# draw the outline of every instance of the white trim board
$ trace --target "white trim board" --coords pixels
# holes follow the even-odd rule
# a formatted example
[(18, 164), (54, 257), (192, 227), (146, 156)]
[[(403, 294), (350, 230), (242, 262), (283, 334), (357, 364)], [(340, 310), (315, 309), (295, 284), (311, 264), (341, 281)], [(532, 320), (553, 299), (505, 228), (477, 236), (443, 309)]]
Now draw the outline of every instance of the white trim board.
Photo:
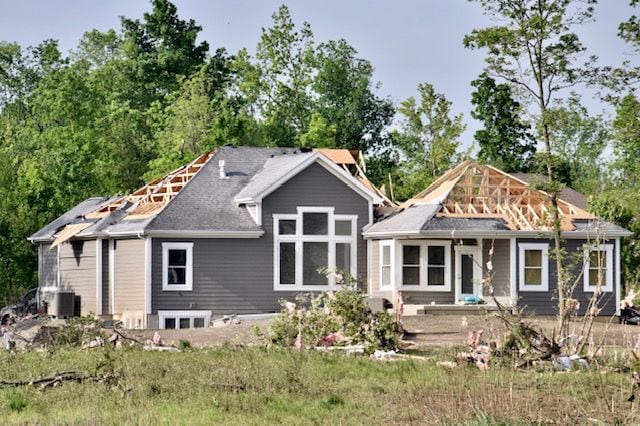
[[(193, 242), (162, 242), (162, 291), (192, 291), (193, 287)], [(186, 250), (185, 280), (185, 284), (169, 284), (168, 279), (167, 271), (169, 267), (169, 250)]]
[[(549, 259), (548, 255), (549, 247), (548, 243), (518, 243), (519, 252), (518, 250), (519, 260), (519, 281), (518, 290), (521, 292), (549, 292)], [(541, 285), (529, 285), (525, 283), (525, 250), (537, 250), (541, 251)]]
[[(273, 287), (274, 291), (315, 291), (334, 290), (341, 287), (336, 283), (334, 274), (328, 277), (327, 285), (304, 285), (303, 266), (303, 244), (309, 242), (319, 242), (328, 244), (327, 269), (336, 270), (336, 244), (350, 244), (350, 273), (352, 277), (357, 278), (358, 268), (357, 262), (358, 242), (359, 233), (357, 228), (358, 220), (358, 215), (342, 215), (334, 214), (334, 207), (312, 207), (306, 206), (297, 208), (297, 214), (273, 214), (273, 252), (274, 266)], [(284, 284), (280, 282), (280, 243), (295, 244), (295, 282)], [(304, 235), (303, 230), (303, 219), (305, 213), (327, 213), (327, 235)], [(279, 222), (285, 220), (295, 220), (296, 224), (295, 234), (279, 234)], [(351, 235), (335, 235), (335, 221), (351, 221)]]
[(102, 292), (103, 288), (102, 275), (102, 239), (97, 238), (96, 241), (96, 309), (97, 315), (103, 315)]
[[(395, 256), (392, 262), (397, 266), (394, 271), (395, 286), (393, 287), (401, 291), (447, 292), (450, 292), (452, 288), (451, 275), (451, 267), (452, 263), (451, 252), (452, 241), (448, 240), (432, 240), (420, 239), (418, 240), (396, 240), (395, 249)], [(403, 246), (420, 246), (420, 264), (419, 262), (420, 273), (419, 271), (420, 281), (419, 285), (405, 285), (403, 282), (403, 267), (404, 263), (403, 256)], [(444, 286), (428, 285), (428, 248), (432, 246), (437, 246), (444, 247), (445, 260), (444, 269)]]
[[(482, 279), (483, 272), (482, 259), (482, 245), (471, 246), (469, 245), (454, 245), (455, 262), (455, 289), (454, 293), (455, 297), (455, 303), (463, 302), (463, 296), (467, 296), (471, 295), (483, 298)], [(462, 264), (461, 259), (462, 255), (471, 255), (473, 259), (473, 294), (466, 293), (462, 293)]]
[(211, 311), (207, 310), (158, 310), (158, 329), (165, 329), (164, 322), (165, 318), (175, 318), (176, 320), (175, 329), (179, 329), (179, 320), (182, 318), (190, 318), (190, 328), (194, 328), (194, 318), (204, 318), (204, 326), (205, 328), (209, 327), (212, 315)]
[(146, 238), (145, 241), (145, 308), (144, 327), (148, 329), (148, 316), (152, 311), (152, 238)]
[(612, 292), (614, 287), (613, 278), (613, 259), (614, 245), (610, 244), (601, 244), (597, 245), (592, 245), (585, 248), (584, 257), (583, 282), (583, 291), (586, 293), (592, 293), (598, 288), (590, 285), (589, 284), (590, 253), (593, 251), (601, 251), (605, 252), (606, 264), (602, 266), (605, 268), (604, 284), (600, 288), (600, 292), (605, 293)]

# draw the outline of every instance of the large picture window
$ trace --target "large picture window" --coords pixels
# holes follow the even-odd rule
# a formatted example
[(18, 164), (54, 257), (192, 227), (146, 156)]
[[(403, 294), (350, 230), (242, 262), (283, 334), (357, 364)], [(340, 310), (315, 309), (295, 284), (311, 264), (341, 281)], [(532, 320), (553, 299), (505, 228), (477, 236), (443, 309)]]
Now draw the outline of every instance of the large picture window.
[(323, 290), (335, 288), (342, 283), (336, 281), (335, 275), (326, 276), (317, 270), (324, 268), (331, 270), (342, 270), (356, 276), (357, 230), (357, 215), (336, 215), (333, 208), (315, 207), (299, 207), (297, 214), (274, 214), (274, 290)]
[(613, 245), (609, 244), (603, 244), (588, 247), (585, 251), (585, 259), (583, 283), (583, 290), (586, 292), (593, 292), (599, 289), (602, 292), (613, 292)]
[(548, 291), (548, 281), (549, 277), (548, 270), (549, 263), (548, 256), (548, 251), (549, 245), (545, 243), (523, 243), (519, 245), (519, 291)]
[(163, 255), (163, 291), (192, 291), (193, 262), (192, 257), (193, 243), (162, 243)]

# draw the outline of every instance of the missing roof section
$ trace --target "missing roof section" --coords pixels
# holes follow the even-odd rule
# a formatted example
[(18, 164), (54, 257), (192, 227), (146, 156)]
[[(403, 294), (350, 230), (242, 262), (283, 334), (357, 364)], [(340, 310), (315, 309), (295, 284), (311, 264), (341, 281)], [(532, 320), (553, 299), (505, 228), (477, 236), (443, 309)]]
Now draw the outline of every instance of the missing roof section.
[(202, 155), (197, 158), (190, 163), (171, 172), (164, 177), (153, 181), (149, 183), (132, 193), (122, 197), (113, 202), (93, 212), (86, 215), (87, 218), (103, 218), (115, 210), (122, 209), (126, 209), (129, 213), (125, 220), (145, 219), (154, 216), (160, 212), (187, 184), (215, 154), (215, 149)]

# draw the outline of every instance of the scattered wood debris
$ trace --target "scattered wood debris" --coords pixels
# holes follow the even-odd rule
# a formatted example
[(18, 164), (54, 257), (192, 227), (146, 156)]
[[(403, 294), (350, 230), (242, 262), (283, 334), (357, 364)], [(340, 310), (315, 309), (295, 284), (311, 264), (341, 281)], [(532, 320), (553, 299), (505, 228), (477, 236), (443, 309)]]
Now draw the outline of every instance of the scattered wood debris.
[(75, 371), (66, 371), (64, 372), (58, 372), (51, 375), (36, 379), (13, 381), (0, 381), (0, 387), (11, 387), (32, 386), (36, 386), (40, 389), (50, 388), (58, 386), (61, 382), (70, 381), (81, 383), (84, 382), (88, 382), (108, 384), (116, 384), (120, 378), (120, 374), (111, 373), (107, 373), (99, 375), (91, 375), (87, 373)]

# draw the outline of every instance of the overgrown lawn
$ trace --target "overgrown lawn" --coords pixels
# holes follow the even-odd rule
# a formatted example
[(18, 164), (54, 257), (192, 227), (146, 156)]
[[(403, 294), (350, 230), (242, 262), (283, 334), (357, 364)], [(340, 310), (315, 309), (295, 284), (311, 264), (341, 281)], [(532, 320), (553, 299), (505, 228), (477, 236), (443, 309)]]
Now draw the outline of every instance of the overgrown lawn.
[(3, 423), (77, 423), (210, 424), (215, 423), (248, 424), (281, 423), (285, 424), (434, 423), (554, 422), (585, 423), (596, 419), (609, 423), (619, 420), (626, 423), (637, 423), (640, 419), (631, 403), (626, 402), (630, 392), (629, 373), (593, 369), (579, 372), (528, 371), (516, 372), (506, 367), (496, 367), (484, 372), (468, 366), (450, 370), (435, 365), (437, 361), (451, 358), (454, 349), (433, 350), (428, 361), (408, 360), (381, 362), (367, 359), (317, 353), (225, 348), (174, 353), (145, 352), (135, 349), (117, 350), (107, 348), (90, 351), (62, 349), (47, 353), (0, 354), (0, 380), (20, 380), (48, 375), (56, 371), (79, 370), (91, 373), (121, 372), (119, 385), (66, 382), (52, 389), (39, 390), (34, 387), (0, 388), (0, 412)]

